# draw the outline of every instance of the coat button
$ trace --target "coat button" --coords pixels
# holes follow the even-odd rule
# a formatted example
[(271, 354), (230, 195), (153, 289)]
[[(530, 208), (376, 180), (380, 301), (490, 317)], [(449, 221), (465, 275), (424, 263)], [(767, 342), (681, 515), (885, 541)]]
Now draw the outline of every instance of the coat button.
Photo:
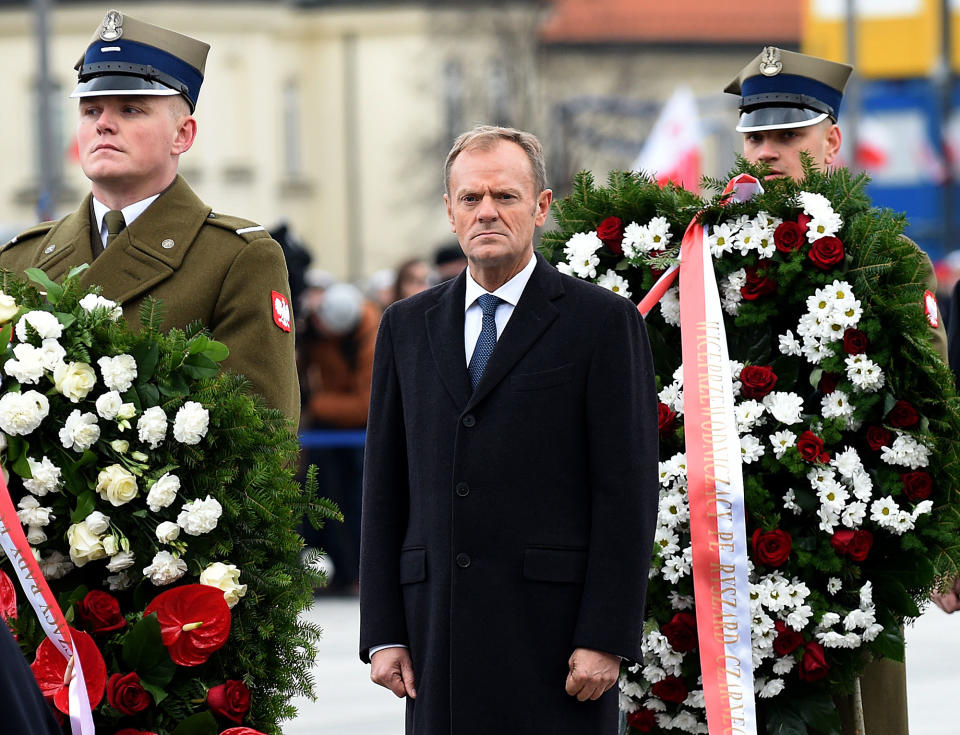
[(471, 561), (470, 556), (465, 553), (459, 553), (456, 557), (456, 561), (457, 565), (461, 568), (466, 568), (470, 566)]
[(462, 419), (462, 423), (465, 427), (470, 428), (476, 425), (476, 420), (474, 415), (470, 414), (466, 414)]
[(461, 482), (456, 485), (455, 489), (456, 493), (459, 497), (466, 497), (470, 493), (469, 485), (465, 482)]

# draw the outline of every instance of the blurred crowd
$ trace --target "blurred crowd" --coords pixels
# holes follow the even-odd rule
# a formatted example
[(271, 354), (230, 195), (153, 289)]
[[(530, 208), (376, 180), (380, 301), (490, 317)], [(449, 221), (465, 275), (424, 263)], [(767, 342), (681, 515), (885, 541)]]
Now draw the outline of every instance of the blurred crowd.
[(270, 233), (282, 246), (288, 265), (296, 321), (297, 357), (301, 397), (301, 474), (312, 464), (317, 465), (320, 494), (336, 502), (345, 516), (344, 523), (330, 523), (321, 531), (306, 525), (301, 529), (308, 546), (324, 550), (328, 584), (321, 594), (357, 594), (358, 587), (361, 488), (363, 457), (362, 439), (356, 431), (365, 429), (369, 407), (374, 348), (381, 314), (391, 304), (458, 275), (466, 266), (466, 258), (456, 241), (436, 247), (429, 258), (413, 257), (371, 274), (362, 284), (339, 281), (331, 272), (311, 267), (309, 252), (285, 224)]

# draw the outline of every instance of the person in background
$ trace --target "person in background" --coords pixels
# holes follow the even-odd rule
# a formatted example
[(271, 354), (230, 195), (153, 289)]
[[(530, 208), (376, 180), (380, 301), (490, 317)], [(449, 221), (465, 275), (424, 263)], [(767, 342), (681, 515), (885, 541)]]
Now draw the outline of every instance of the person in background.
[(429, 287), (431, 273), (429, 264), (421, 258), (414, 258), (402, 262), (396, 269), (396, 279), (393, 292), (393, 297), (391, 302), (400, 300), (424, 291)]
[(381, 311), (391, 304), (395, 299), (395, 288), (397, 275), (394, 269), (390, 268), (384, 268), (376, 271), (367, 278), (364, 287), (364, 291), (368, 299), (372, 301), (379, 307)]
[(58, 724), (52, 707), (48, 705), (27, 662), (2, 617), (0, 617), (0, 691), (0, 711), (3, 717), (2, 732), (35, 735), (62, 735), (63, 730)]
[(461, 247), (458, 243), (439, 246), (436, 250), (434, 256), (434, 271), (435, 283), (443, 283), (459, 275), (467, 267), (467, 259)]
[[(316, 295), (311, 312), (305, 315), (305, 326), (300, 345), (300, 361), (304, 407), (301, 428), (305, 430), (363, 429), (367, 423), (374, 349), (380, 314), (378, 308), (353, 285), (338, 282)], [(307, 462), (317, 465), (320, 493), (337, 503), (344, 515), (344, 523), (331, 523), (319, 531), (307, 527), (303, 529), (308, 545), (323, 549), (333, 563), (332, 581), (327, 589), (333, 593), (355, 594), (357, 590), (360, 534), (360, 507), (363, 453), (362, 445), (313, 448), (307, 451)]]

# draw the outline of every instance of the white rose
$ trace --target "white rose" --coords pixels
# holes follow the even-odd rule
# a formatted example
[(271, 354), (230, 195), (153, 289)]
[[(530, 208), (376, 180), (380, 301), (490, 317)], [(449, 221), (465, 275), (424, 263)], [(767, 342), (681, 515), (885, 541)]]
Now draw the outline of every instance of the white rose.
[(127, 452), (129, 448), (129, 442), (125, 440), (118, 439), (110, 442), (110, 446), (118, 453), (123, 454)]
[(115, 555), (120, 550), (116, 535), (109, 535), (102, 538), (102, 543), (105, 553), (109, 556)]
[(69, 554), (72, 561), (77, 567), (81, 567), (90, 561), (104, 558), (106, 554), (100, 537), (90, 531), (85, 522), (81, 522), (70, 526), (67, 531), (67, 539), (70, 545)]
[(61, 485), (61, 470), (46, 455), (39, 462), (28, 455), (27, 459), (32, 477), (23, 481), (25, 489), (34, 494), (41, 497), (53, 492), (59, 492)]
[(22, 384), (36, 384), (43, 377), (45, 368), (41, 350), (28, 343), (19, 343), (13, 349), (14, 359), (9, 359), (4, 365), (4, 372)]
[(136, 415), (136, 406), (132, 403), (123, 403), (120, 407), (117, 413), (117, 418), (123, 420), (128, 420)]
[(186, 562), (166, 551), (161, 551), (156, 554), (151, 564), (143, 569), (143, 573), (155, 586), (161, 586), (169, 584), (175, 581), (185, 574), (187, 570)]
[(111, 420), (116, 417), (123, 403), (120, 393), (116, 391), (110, 391), (97, 398), (95, 404), (98, 415), (104, 419)]
[(41, 527), (35, 526), (29, 526), (25, 535), (28, 541), (31, 545), (37, 545), (46, 541), (48, 537)]
[(223, 590), (225, 600), (230, 608), (234, 607), (239, 600), (245, 595), (248, 586), (239, 584), (240, 571), (234, 564), (225, 564), (221, 562), (215, 562), (202, 571), (200, 578), (200, 584), (215, 587)]
[(165, 521), (160, 523), (156, 529), (156, 535), (159, 541), (164, 543), (168, 543), (175, 540), (179, 537), (180, 528), (176, 523)]
[[(78, 452), (82, 452), (89, 448), (99, 439), (100, 431), (95, 414), (89, 413), (82, 413), (75, 408), (68, 417), (63, 427), (59, 432), (59, 437), (63, 446), (68, 449), (72, 449)], [(0, 404), (4, 400), (0, 399)]]
[(13, 297), (0, 291), (0, 324), (4, 324), (12, 319), (16, 314), (18, 310), (18, 306)]
[(137, 376), (137, 366), (134, 358), (128, 354), (122, 354), (115, 357), (101, 357), (98, 362), (105, 385), (112, 390), (116, 390), (122, 393), (130, 388)]
[(96, 490), (104, 500), (108, 501), (114, 506), (121, 506), (133, 500), (138, 494), (137, 480), (135, 476), (119, 464), (114, 464), (99, 472)]
[(110, 518), (99, 511), (92, 511), (84, 520), (88, 529), (93, 533), (100, 535), (105, 533), (109, 528)]
[(117, 303), (96, 294), (90, 293), (83, 297), (78, 303), (87, 313), (92, 312), (97, 308), (103, 308), (108, 310), (108, 315), (111, 320), (116, 321), (122, 316), (122, 309)]
[(178, 411), (175, 418), (173, 431), (175, 440), (185, 444), (195, 445), (206, 435), (209, 424), (209, 412), (200, 403), (193, 401), (187, 401)]
[(40, 347), (37, 351), (41, 359), (46, 370), (53, 371), (63, 362), (66, 355), (66, 351), (56, 339), (48, 338), (43, 340)]
[(55, 580), (61, 578), (71, 571), (74, 567), (73, 563), (66, 558), (61, 552), (54, 550), (47, 555), (39, 560), (41, 570), (45, 578), (49, 580)]
[(130, 567), (135, 563), (135, 557), (133, 553), (129, 551), (119, 551), (113, 555), (106, 567), (108, 571), (117, 572), (121, 571)]
[(210, 532), (216, 528), (219, 518), (222, 513), (222, 507), (217, 500), (208, 495), (203, 501), (198, 499), (185, 503), (177, 519), (177, 523), (182, 527), (187, 534), (195, 536)]
[(0, 398), (0, 429), (7, 434), (22, 435), (29, 434), (35, 430), (49, 413), (49, 402), (45, 395), (32, 390), (21, 393), (7, 393)]
[(149, 444), (151, 449), (156, 449), (163, 441), (165, 437), (167, 429), (167, 418), (162, 408), (156, 406), (147, 409), (142, 415), (137, 423), (138, 433), (140, 441)]
[(52, 313), (37, 310), (28, 312), (21, 317), (16, 324), (15, 329), (19, 342), (28, 342), (27, 324), (33, 327), (41, 340), (49, 338), (59, 339), (64, 328)]
[(90, 365), (81, 362), (61, 363), (55, 368), (53, 376), (56, 390), (68, 398), (75, 404), (87, 396), (92, 389), (96, 382), (96, 373)]
[(165, 473), (151, 486), (146, 499), (148, 505), (151, 511), (155, 513), (173, 503), (180, 488), (180, 479), (175, 475)]

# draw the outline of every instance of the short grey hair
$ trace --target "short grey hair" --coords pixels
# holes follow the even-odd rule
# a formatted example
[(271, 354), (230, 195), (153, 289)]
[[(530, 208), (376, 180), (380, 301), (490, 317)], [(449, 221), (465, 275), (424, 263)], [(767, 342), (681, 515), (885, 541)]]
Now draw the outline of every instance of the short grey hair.
[(542, 145), (536, 136), (530, 133), (507, 127), (484, 125), (478, 125), (458, 137), (447, 155), (444, 165), (444, 193), (448, 195), (451, 168), (456, 158), (465, 151), (475, 149), (489, 150), (500, 141), (507, 141), (519, 145), (527, 155), (533, 176), (535, 189), (534, 194), (538, 195), (547, 188), (546, 167)]

